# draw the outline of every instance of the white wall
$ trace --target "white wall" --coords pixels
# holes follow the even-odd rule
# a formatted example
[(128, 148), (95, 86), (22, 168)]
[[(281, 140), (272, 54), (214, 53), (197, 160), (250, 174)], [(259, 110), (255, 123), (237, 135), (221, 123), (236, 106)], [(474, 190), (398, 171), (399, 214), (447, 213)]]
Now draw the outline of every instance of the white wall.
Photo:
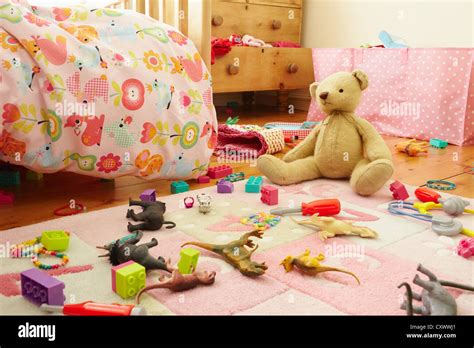
[(368, 43), (375, 45), (379, 45), (378, 32), (384, 30), (403, 39), (411, 47), (473, 47), (474, 15), (473, 1), (469, 0), (457, 1), (444, 0), (440, 1), (375, 0), (371, 1), (357, 0), (304, 0), (302, 39), (304, 47), (358, 47), (363, 44)]

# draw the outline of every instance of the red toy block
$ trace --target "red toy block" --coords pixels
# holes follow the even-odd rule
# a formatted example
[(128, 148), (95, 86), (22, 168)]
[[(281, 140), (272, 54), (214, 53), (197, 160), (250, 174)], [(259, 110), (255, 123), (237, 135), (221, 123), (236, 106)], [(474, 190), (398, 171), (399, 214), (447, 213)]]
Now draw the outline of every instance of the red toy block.
[(278, 189), (272, 186), (268, 185), (261, 187), (261, 201), (264, 203), (268, 205), (277, 205), (278, 203)]
[(204, 176), (199, 176), (197, 179), (198, 183), (200, 184), (209, 183), (210, 181), (210, 177), (208, 176), (206, 176), (202, 175)]
[(208, 170), (207, 174), (210, 178), (214, 179), (217, 179), (222, 178), (233, 173), (233, 172), (232, 168), (228, 165), (221, 165), (216, 167), (208, 168)]
[(0, 190), (0, 205), (5, 204), (12, 204), (14, 201), (14, 194), (9, 192)]
[(409, 195), (404, 185), (398, 181), (394, 181), (389, 187), (393, 197), (396, 200), (404, 200), (408, 198), (410, 196)]

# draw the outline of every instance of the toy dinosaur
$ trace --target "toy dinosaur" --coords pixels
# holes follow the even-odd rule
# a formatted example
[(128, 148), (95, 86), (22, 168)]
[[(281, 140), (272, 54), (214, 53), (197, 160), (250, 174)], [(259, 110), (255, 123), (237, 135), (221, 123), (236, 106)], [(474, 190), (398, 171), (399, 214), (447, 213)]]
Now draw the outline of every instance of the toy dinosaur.
[[(405, 286), (406, 290), (406, 298), (400, 308), (405, 309), (408, 315), (418, 314), (425, 315), (457, 315), (457, 305), (455, 300), (453, 297), (443, 286), (452, 287), (470, 291), (474, 291), (474, 287), (464, 285), (442, 280), (438, 280), (434, 274), (419, 263), (417, 270), (422, 273), (428, 276), (429, 280), (422, 280), (417, 273), (413, 281), (413, 283), (423, 288), (421, 294), (419, 294), (412, 292), (411, 286), (405, 282), (399, 285), (398, 288)], [(414, 299), (418, 301), (422, 301), (422, 306), (413, 306), (412, 300)]]
[(166, 288), (172, 291), (176, 292), (188, 290), (193, 288), (201, 284), (204, 285), (210, 285), (214, 283), (216, 272), (206, 272), (208, 271), (200, 272), (194, 272), (191, 274), (181, 274), (177, 269), (173, 269), (171, 277), (167, 277), (166, 281), (164, 276), (159, 277), (160, 282), (157, 284), (151, 285), (144, 288), (138, 293), (136, 299), (138, 304), (140, 303), (140, 299), (141, 295), (145, 292), (153, 289)]
[(338, 220), (333, 217), (328, 217), (324, 216), (320, 217), (316, 214), (309, 219), (299, 221), (292, 218), (295, 223), (302, 225), (309, 225), (317, 227), (320, 231), (317, 233), (322, 241), (337, 235), (356, 235), (360, 237), (367, 238), (375, 238), (379, 235), (374, 231), (367, 227), (359, 226), (354, 226), (352, 222), (340, 220)]
[(306, 249), (304, 253), (296, 257), (291, 256), (287, 256), (280, 264), (285, 268), (286, 272), (292, 271), (295, 266), (304, 273), (312, 275), (316, 275), (319, 273), (331, 271), (340, 272), (348, 274), (354, 277), (360, 286), (360, 281), (356, 275), (351, 272), (343, 270), (339, 268), (324, 266), (319, 263), (325, 259), (324, 255), (320, 253), (317, 257), (310, 257), (310, 250)]
[(150, 242), (139, 245), (135, 245), (140, 241), (143, 236), (143, 232), (137, 231), (135, 237), (125, 239), (123, 238), (104, 246), (97, 246), (98, 249), (108, 250), (108, 253), (104, 255), (100, 255), (99, 257), (108, 257), (112, 265), (115, 266), (128, 261), (132, 260), (142, 265), (148, 270), (152, 270), (156, 269), (163, 270), (170, 272), (170, 261), (166, 262), (164, 258), (160, 256), (156, 259), (149, 254), (149, 249), (158, 245), (158, 241), (153, 237)]
[(395, 145), (395, 147), (398, 152), (402, 152), (407, 154), (410, 156), (416, 156), (419, 154), (425, 154), (429, 151), (427, 150), (429, 147), (429, 143), (424, 141), (417, 141), (416, 139), (412, 139), (410, 140), (404, 141), (399, 143)]
[[(263, 263), (259, 263), (251, 261), (251, 255), (257, 250), (258, 246), (254, 244), (250, 237), (262, 238), (263, 232), (258, 230), (255, 230), (244, 234), (240, 237), (241, 238), (222, 245), (216, 245), (198, 242), (188, 242), (183, 244), (182, 247), (188, 245), (194, 245), (218, 254), (224, 258), (226, 262), (237, 268), (243, 275), (250, 276), (258, 276), (263, 275), (268, 267)], [(249, 250), (244, 246), (254, 249)]]
[(128, 231), (133, 232), (139, 230), (148, 230), (155, 231), (160, 229), (164, 223), (171, 225), (166, 227), (168, 229), (173, 228), (177, 225), (173, 222), (169, 221), (164, 221), (164, 214), (166, 210), (166, 206), (165, 203), (158, 201), (154, 202), (150, 202), (138, 201), (129, 199), (129, 206), (137, 205), (143, 207), (143, 212), (136, 214), (133, 209), (128, 209), (125, 217), (130, 218), (134, 221), (142, 221), (142, 223), (136, 224), (134, 225), (129, 222), (128, 225)]

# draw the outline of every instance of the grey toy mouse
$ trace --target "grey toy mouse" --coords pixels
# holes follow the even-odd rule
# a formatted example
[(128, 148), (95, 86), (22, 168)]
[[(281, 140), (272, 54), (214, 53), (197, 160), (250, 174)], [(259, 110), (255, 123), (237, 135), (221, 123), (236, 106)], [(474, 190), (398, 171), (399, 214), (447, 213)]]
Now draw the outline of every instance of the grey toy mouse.
[[(474, 287), (464, 285), (442, 280), (438, 280), (434, 274), (419, 263), (417, 270), (422, 273), (428, 276), (429, 280), (422, 280), (417, 273), (414, 279), (413, 283), (423, 288), (421, 295), (413, 292), (410, 285), (405, 282), (399, 285), (398, 288), (405, 286), (406, 290), (406, 299), (402, 304), (400, 308), (405, 309), (408, 315), (418, 314), (425, 315), (457, 315), (457, 305), (455, 300), (453, 297), (443, 286), (447, 286), (470, 291), (474, 291)], [(422, 306), (413, 306), (412, 300), (422, 301)]]
[(148, 202), (133, 200), (129, 199), (129, 207), (134, 205), (143, 207), (143, 211), (137, 214), (135, 213), (133, 209), (128, 209), (126, 216), (127, 218), (131, 218), (134, 221), (141, 221), (141, 223), (133, 225), (129, 222), (127, 227), (129, 232), (133, 232), (139, 230), (146, 230), (155, 231), (161, 229), (163, 224), (171, 225), (166, 227), (168, 229), (173, 228), (177, 225), (173, 222), (164, 220), (164, 214), (166, 210), (166, 204), (162, 202), (158, 201), (154, 202)]

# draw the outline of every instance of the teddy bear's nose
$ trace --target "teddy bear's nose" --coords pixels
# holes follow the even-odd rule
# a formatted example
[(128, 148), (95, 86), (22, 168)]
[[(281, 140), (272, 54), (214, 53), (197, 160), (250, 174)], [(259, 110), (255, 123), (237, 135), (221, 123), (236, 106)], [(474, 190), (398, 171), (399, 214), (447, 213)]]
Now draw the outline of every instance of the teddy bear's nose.
[(324, 100), (326, 100), (329, 94), (328, 92), (323, 92), (319, 94), (319, 97)]

